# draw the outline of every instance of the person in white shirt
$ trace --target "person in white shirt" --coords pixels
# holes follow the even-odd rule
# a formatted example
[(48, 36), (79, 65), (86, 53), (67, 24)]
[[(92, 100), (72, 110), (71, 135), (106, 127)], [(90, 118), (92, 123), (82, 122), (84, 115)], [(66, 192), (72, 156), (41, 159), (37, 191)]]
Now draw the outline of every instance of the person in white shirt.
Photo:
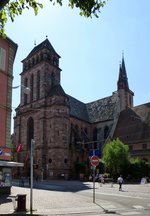
[(117, 180), (117, 181), (119, 185), (119, 191), (123, 191), (122, 190), (123, 179), (121, 175), (120, 175)]

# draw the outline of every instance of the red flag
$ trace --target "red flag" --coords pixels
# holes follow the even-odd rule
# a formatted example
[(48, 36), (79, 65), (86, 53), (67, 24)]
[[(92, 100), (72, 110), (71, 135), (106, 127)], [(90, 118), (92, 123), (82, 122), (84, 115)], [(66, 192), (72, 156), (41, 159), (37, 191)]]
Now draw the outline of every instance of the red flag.
[(17, 154), (18, 153), (22, 150), (23, 146), (22, 144), (18, 144), (17, 148), (16, 149)]

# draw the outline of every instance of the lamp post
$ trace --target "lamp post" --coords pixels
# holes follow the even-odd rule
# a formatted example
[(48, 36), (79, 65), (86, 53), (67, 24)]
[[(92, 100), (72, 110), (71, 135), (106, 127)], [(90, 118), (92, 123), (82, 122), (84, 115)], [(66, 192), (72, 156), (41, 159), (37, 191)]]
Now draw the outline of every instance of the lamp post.
[(30, 212), (32, 215), (33, 207), (33, 147), (35, 143), (36, 142), (32, 139), (31, 139), (30, 154)]

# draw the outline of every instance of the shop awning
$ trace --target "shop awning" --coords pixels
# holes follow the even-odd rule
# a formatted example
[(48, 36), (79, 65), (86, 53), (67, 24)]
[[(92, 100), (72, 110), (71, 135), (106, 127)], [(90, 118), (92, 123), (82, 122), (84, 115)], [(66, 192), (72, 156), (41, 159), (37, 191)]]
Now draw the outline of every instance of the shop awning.
[(15, 162), (11, 161), (0, 161), (0, 167), (23, 167), (24, 165), (24, 163)]

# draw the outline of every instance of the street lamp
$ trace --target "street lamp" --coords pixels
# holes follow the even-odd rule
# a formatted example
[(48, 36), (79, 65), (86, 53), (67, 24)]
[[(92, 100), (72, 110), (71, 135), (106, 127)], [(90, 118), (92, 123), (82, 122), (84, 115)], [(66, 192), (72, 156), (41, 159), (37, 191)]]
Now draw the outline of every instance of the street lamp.
[(29, 87), (23, 85), (19, 85), (17, 86), (13, 86), (12, 89), (16, 89), (20, 87), (23, 89), (23, 92), (28, 94), (31, 90)]

